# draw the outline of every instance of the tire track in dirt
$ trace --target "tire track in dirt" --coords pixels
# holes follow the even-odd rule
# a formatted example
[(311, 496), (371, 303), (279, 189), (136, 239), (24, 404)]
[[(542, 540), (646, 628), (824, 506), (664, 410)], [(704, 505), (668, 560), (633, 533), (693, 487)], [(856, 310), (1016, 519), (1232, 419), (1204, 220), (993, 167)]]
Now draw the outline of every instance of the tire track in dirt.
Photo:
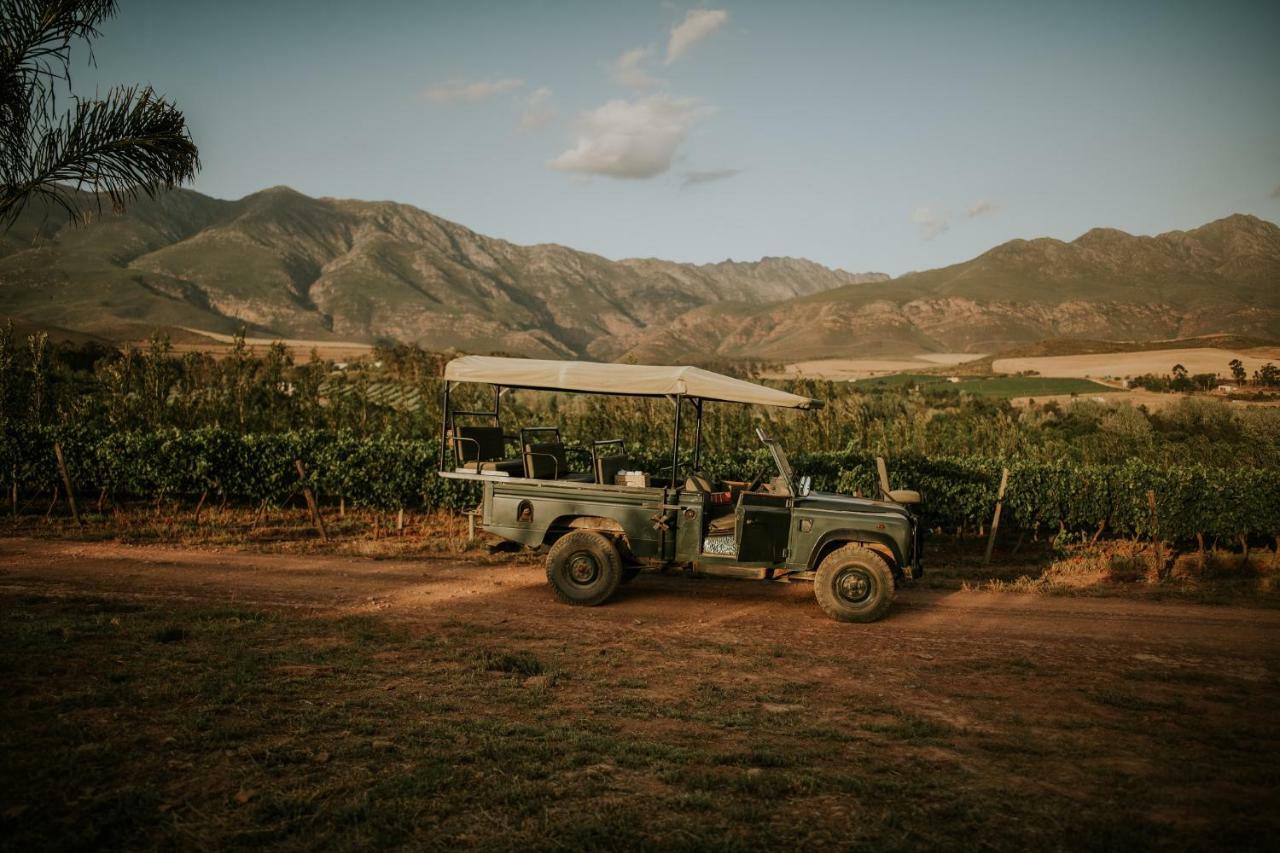
[(176, 601), (369, 613), (422, 622), (462, 619), (499, 625), (499, 620), (552, 636), (565, 631), (585, 631), (607, 635), (631, 630), (659, 637), (704, 638), (733, 642), (745, 636), (819, 648), (831, 645), (910, 645), (918, 651), (1028, 649), (1043, 653), (1071, 650), (1074, 655), (1113, 655), (1119, 646), (1150, 652), (1274, 658), (1280, 648), (1280, 612), (1266, 609), (1080, 597), (1068, 598), (1010, 593), (903, 590), (886, 620), (868, 626), (834, 623), (817, 610), (809, 586), (643, 574), (605, 607), (584, 609), (560, 606), (546, 587), (542, 567), (531, 564), (489, 564), (437, 558), (384, 560), (330, 555), (292, 555), (192, 550), (28, 539), (0, 539), (0, 591), (16, 594), (101, 595), (147, 601)]

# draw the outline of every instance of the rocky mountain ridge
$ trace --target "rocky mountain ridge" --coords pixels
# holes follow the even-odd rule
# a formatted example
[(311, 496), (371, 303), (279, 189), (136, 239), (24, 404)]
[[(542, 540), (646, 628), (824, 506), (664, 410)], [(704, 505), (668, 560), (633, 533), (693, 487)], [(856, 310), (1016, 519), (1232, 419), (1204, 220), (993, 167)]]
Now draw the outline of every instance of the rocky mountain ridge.
[(244, 324), (253, 335), (312, 340), (401, 340), (432, 348), (538, 356), (681, 361), (699, 358), (795, 359), (933, 351), (992, 351), (1050, 338), (1145, 340), (1225, 333), (1280, 340), (1280, 228), (1254, 216), (1234, 215), (1198, 228), (1146, 237), (1098, 227), (1069, 242), (1046, 238), (1008, 241), (964, 263), (898, 277), (833, 270), (804, 259), (765, 257), (758, 261), (693, 265), (654, 259), (611, 260), (555, 244), (523, 246), (483, 235), (406, 204), (309, 197), (280, 186), (229, 202), (182, 190), (134, 205), (126, 215), (105, 213), (76, 229), (55, 211), (29, 209), (0, 240), (0, 314), (121, 339), (141, 337), (155, 327), (231, 332)]

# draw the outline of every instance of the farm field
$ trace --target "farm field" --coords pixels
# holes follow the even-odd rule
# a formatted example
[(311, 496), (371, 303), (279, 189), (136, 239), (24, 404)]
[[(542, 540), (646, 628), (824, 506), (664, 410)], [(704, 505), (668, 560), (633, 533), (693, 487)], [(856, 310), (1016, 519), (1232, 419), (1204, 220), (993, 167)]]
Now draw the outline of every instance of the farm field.
[(1091, 380), (1079, 378), (1065, 378), (1046, 376), (1012, 376), (962, 377), (959, 382), (950, 382), (947, 376), (932, 374), (901, 373), (887, 376), (856, 380), (854, 386), (865, 389), (880, 387), (891, 388), (914, 384), (925, 390), (951, 390), (982, 396), (1001, 398), (1032, 396), (1091, 394), (1112, 391), (1114, 387)]
[(809, 586), (642, 575), (607, 607), (580, 610), (555, 604), (536, 562), (459, 557), (371, 559), (319, 554), (269, 554), (11, 538), (0, 541), (0, 666), (7, 688), (0, 738), (4, 847), (359, 846), (736, 849), (794, 845), (873, 849), (1262, 848), (1280, 827), (1275, 801), (1280, 610), (919, 589), (904, 590), (888, 620), (872, 625), (833, 624), (815, 607)]
[(1280, 348), (1270, 347), (1236, 350), (1205, 347), (1132, 352), (996, 359), (991, 368), (998, 373), (1014, 373), (1033, 370), (1045, 377), (1114, 377), (1121, 378), (1149, 374), (1164, 375), (1169, 373), (1173, 365), (1182, 364), (1189, 373), (1214, 373), (1229, 376), (1228, 364), (1232, 359), (1239, 358), (1250, 375), (1268, 361), (1274, 362), (1280, 360)]
[[(265, 353), (273, 344), (282, 344), (291, 358), (299, 362), (307, 361), (314, 351), (322, 359), (334, 361), (347, 361), (370, 355), (375, 347), (366, 343), (330, 340), (318, 340), (245, 337), (243, 342), (247, 350), (258, 355)], [(234, 347), (236, 340), (235, 336), (204, 330), (183, 328), (184, 335), (179, 335), (172, 343), (173, 352), (180, 354), (187, 353), (206, 353), (214, 357), (223, 357)], [(148, 341), (136, 341), (135, 345), (145, 347)]]
[[(1138, 388), (1127, 390), (1110, 389), (1085, 395), (1083, 399), (1109, 404), (1126, 404), (1132, 406), (1141, 406), (1151, 412), (1160, 412), (1178, 406), (1183, 400), (1192, 399), (1193, 395), (1171, 392), (1156, 392)], [(1066, 394), (1047, 395), (1040, 394), (1010, 398), (1010, 404), (1021, 409), (1030, 408), (1033, 404), (1046, 405), (1052, 403), (1064, 405), (1079, 399), (1078, 395)], [(1223, 403), (1235, 408), (1252, 407), (1274, 408), (1280, 406), (1280, 399), (1254, 400), (1231, 400), (1222, 395), (1208, 395), (1212, 399), (1221, 399)]]
[(770, 375), (776, 378), (793, 378), (798, 377), (833, 380), (854, 380), (899, 373), (908, 373), (941, 366), (960, 364), (983, 358), (983, 353), (927, 353), (909, 357), (886, 358), (820, 359), (793, 363)]

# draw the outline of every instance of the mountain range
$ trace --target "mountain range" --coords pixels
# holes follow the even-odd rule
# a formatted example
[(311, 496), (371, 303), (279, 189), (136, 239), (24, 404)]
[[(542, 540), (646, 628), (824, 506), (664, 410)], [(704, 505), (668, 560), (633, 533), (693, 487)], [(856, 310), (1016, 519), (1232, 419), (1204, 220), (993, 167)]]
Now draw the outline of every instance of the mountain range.
[(649, 259), (615, 260), (553, 244), (522, 246), (483, 235), (405, 204), (310, 197), (278, 186), (231, 202), (180, 189), (134, 204), (126, 214), (102, 213), (76, 228), (58, 211), (32, 206), (0, 239), (0, 315), (122, 340), (140, 338), (156, 327), (229, 333), (244, 325), (252, 335), (317, 340), (416, 342), (428, 348), (560, 357), (678, 361), (699, 358), (793, 359), (939, 351), (992, 351), (1052, 337), (1140, 341), (1225, 333), (1280, 340), (1280, 227), (1255, 217), (1237, 214), (1195, 229), (1146, 237), (1097, 228), (1070, 242), (1048, 239), (1012, 240), (962, 264), (891, 278), (879, 273), (853, 273), (790, 257), (696, 265)]

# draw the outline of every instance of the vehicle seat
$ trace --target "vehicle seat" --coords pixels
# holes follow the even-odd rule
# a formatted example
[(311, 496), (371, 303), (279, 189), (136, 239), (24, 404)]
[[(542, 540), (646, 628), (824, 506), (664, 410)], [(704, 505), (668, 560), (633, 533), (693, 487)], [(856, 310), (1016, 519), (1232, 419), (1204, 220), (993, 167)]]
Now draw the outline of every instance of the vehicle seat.
[(593, 470), (595, 475), (595, 483), (603, 485), (614, 485), (618, 473), (627, 469), (629, 461), (624, 451), (624, 446), (621, 440), (615, 439), (593, 442), (592, 451)]
[(732, 535), (736, 532), (736, 514), (731, 513), (712, 520), (708, 525), (706, 535), (710, 537)]
[(523, 460), (525, 476), (529, 478), (557, 480), (576, 482), (591, 482), (595, 479), (591, 474), (571, 471), (566, 462), (566, 447), (560, 442), (540, 442), (524, 444)]
[(710, 494), (713, 489), (711, 482), (698, 472), (691, 473), (685, 482), (684, 489), (688, 491), (695, 491), (704, 494)]
[(506, 439), (500, 426), (463, 426), (450, 431), (449, 438), (455, 454), (455, 467), (461, 470), (478, 473), (489, 471), (496, 471), (518, 476), (523, 470), (522, 460), (514, 458), (505, 458), (506, 450)]

